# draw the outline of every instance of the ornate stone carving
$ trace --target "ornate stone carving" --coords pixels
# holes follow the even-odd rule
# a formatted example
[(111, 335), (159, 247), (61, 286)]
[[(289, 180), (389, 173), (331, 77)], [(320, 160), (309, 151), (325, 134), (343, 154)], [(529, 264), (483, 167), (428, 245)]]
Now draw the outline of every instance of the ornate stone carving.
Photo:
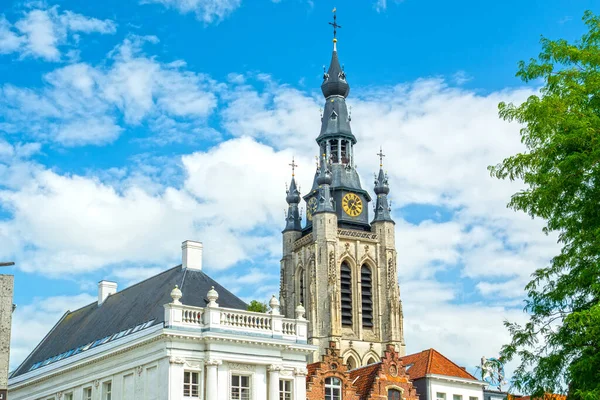
[(210, 360), (206, 360), (204, 364), (207, 366), (218, 366), (222, 364), (222, 360), (214, 359), (208, 359)]
[(295, 368), (294, 371), (294, 375), (299, 376), (307, 376), (308, 374), (308, 370), (305, 368)]
[(255, 371), (255, 366), (250, 364), (246, 364), (234, 363), (229, 362), (228, 364), (231, 370), (245, 371), (249, 371), (251, 372)]
[(267, 366), (267, 370), (271, 372), (279, 372), (284, 370), (283, 366), (274, 364)]
[(379, 236), (375, 233), (359, 231), (344, 229), (338, 229), (338, 236), (340, 237), (355, 238), (372, 241), (377, 241), (378, 237)]
[(143, 368), (142, 366), (138, 366), (136, 369), (137, 375), (140, 376), (141, 376), (142, 372), (143, 372)]
[(93, 383), (94, 387), (97, 388), (99, 387), (100, 382), (99, 380), (95, 380)]
[(337, 282), (337, 273), (336, 268), (335, 255), (334, 251), (330, 251), (329, 256), (328, 280), (330, 284), (333, 284)]
[(178, 357), (173, 357), (175, 356), (171, 357), (170, 358), (169, 360), (170, 364), (178, 364), (182, 365), (185, 364), (186, 360), (184, 358)]

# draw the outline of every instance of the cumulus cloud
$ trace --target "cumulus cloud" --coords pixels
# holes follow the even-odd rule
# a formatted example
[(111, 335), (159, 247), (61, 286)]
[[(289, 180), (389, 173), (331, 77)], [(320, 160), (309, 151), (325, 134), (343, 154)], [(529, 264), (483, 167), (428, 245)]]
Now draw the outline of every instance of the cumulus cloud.
[(39, 58), (49, 61), (61, 61), (60, 47), (71, 44), (76, 41), (74, 35), (80, 33), (89, 33), (112, 34), (116, 33), (116, 24), (111, 20), (101, 20), (75, 13), (71, 11), (60, 12), (58, 6), (46, 9), (38, 8), (27, 11), (22, 18), (12, 24), (4, 16), (0, 16), (0, 54), (18, 52), (21, 56)]
[(167, 7), (177, 9), (181, 14), (193, 13), (196, 15), (197, 19), (207, 24), (220, 22), (238, 8), (241, 6), (241, 0), (141, 0), (142, 5), (152, 3), (161, 4)]
[(126, 127), (139, 125), (146, 122), (153, 125), (169, 120), (175, 131), (171, 131), (173, 141), (177, 140), (177, 125), (194, 123), (197, 129), (216, 106), (215, 85), (207, 76), (187, 71), (183, 63), (162, 63), (142, 52), (142, 45), (147, 42), (156, 42), (156, 37), (129, 37), (111, 52), (108, 65), (93, 66), (86, 63), (75, 63), (55, 70), (45, 75), (43, 87), (38, 89), (22, 88), (7, 84), (0, 88), (0, 116), (5, 122), (0, 125), (0, 131), (15, 133), (38, 140), (59, 142), (63, 146), (101, 145), (115, 141)]

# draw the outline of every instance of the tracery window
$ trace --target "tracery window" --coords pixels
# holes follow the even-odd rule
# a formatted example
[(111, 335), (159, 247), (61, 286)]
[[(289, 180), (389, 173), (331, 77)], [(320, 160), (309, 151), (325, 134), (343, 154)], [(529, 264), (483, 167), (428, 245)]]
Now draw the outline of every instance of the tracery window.
[(337, 378), (333, 377), (329, 377), (325, 379), (325, 400), (342, 400), (341, 387), (341, 381)]
[(363, 327), (373, 327), (373, 313), (372, 290), (372, 278), (371, 269), (367, 265), (363, 265), (361, 269), (361, 281), (362, 303), (362, 323)]
[(298, 298), (299, 302), (300, 303), (304, 306), (306, 306), (305, 299), (305, 295), (304, 297), (305, 292), (304, 271), (305, 270), (301, 269), (299, 271), (299, 294)]
[(351, 270), (347, 263), (343, 262), (340, 269), (341, 285), (341, 311), (342, 325), (347, 326), (352, 326), (352, 285)]

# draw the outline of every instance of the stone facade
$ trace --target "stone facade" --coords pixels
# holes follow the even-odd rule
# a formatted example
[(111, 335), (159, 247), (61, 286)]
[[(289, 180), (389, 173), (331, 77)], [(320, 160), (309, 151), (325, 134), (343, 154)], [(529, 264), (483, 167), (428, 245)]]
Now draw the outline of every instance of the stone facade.
[(9, 361), (9, 355), (11, 332), (12, 319), (13, 297), (14, 277), (11, 275), (0, 275), (0, 391), (7, 389), (8, 383)]
[[(394, 222), (373, 222), (371, 232), (338, 228), (337, 217), (332, 213), (314, 214), (312, 232), (302, 237), (299, 232), (284, 232), (283, 255), (281, 266), (281, 291), (280, 296), (285, 315), (292, 315), (296, 304), (302, 302), (306, 309), (309, 322), (309, 342), (320, 347), (319, 352), (314, 354), (312, 360), (318, 360), (332, 340), (337, 342), (344, 360), (352, 367), (365, 365), (371, 360), (377, 360), (383, 354), (387, 344), (392, 344), (402, 356), (405, 351), (400, 293), (397, 277), (397, 255), (395, 247)], [(352, 271), (352, 326), (342, 326), (341, 316), (340, 281), (340, 265), (345, 261)], [(373, 327), (363, 327), (362, 320), (361, 268), (365, 264), (372, 272), (372, 289)]]

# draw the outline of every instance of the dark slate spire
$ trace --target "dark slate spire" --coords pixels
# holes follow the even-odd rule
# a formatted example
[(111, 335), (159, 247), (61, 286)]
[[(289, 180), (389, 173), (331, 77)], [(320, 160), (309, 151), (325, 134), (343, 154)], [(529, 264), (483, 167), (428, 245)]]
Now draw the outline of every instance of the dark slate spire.
[(290, 231), (301, 231), (301, 218), (299, 212), (298, 205), (301, 200), (300, 193), (297, 187), (295, 180), (295, 169), (296, 165), (293, 158), (291, 166), (292, 166), (292, 178), (291, 183), (289, 189), (285, 192), (287, 193), (286, 200), (288, 204), (288, 210), (286, 220), (286, 226), (283, 232)]
[(389, 193), (389, 187), (387, 174), (384, 173), (382, 166), (382, 160), (384, 156), (381, 149), (378, 154), (380, 158), (380, 167), (379, 174), (375, 176), (375, 182), (374, 191), (376, 195), (375, 214), (374, 218), (372, 222), (379, 222), (383, 221), (390, 222), (394, 222), (391, 217), (390, 212), (390, 208), (387, 196)]
[(319, 186), (319, 191), (317, 197), (317, 208), (315, 213), (330, 212), (335, 212), (330, 186), (332, 182), (332, 175), (325, 154), (323, 154), (320, 164), (320, 169), (319, 174), (317, 178), (317, 183)]
[[(350, 87), (346, 80), (346, 75), (343, 69), (340, 65), (337, 52), (337, 40), (334, 36), (333, 43), (333, 53), (328, 71), (324, 73), (323, 80), (321, 87), (323, 95), (326, 99), (326, 103), (323, 111), (321, 132), (316, 142), (320, 143), (327, 138), (341, 138), (348, 139), (355, 145), (356, 139), (352, 133), (350, 126), (350, 119), (345, 100), (349, 93)], [(335, 21), (332, 25), (336, 28), (340, 27)]]

